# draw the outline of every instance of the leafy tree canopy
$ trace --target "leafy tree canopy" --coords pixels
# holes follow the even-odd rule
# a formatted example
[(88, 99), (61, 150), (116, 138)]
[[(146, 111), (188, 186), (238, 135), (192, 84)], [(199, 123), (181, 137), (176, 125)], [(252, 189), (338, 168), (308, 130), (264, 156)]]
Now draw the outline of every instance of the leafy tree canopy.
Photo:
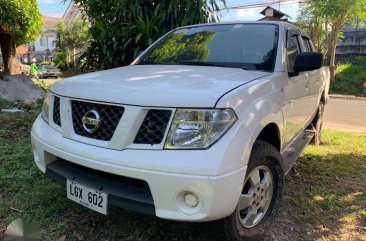
[(343, 28), (347, 23), (351, 23), (356, 20), (366, 20), (366, 0), (307, 0), (301, 14), (301, 18), (309, 24), (310, 33), (315, 41), (315, 45), (319, 51), (327, 52), (329, 56), (330, 71), (330, 75), (332, 82), (335, 78), (335, 59), (337, 40), (339, 39), (340, 33)]
[(80, 19), (79, 19), (72, 21), (69, 25), (65, 25), (63, 21), (59, 22), (59, 23), (57, 27), (57, 38), (56, 45), (58, 50), (61, 51), (65, 51), (68, 49), (82, 49), (88, 46), (89, 38), (89, 30), (88, 26), (86, 22)]
[(57, 26), (57, 37), (56, 46), (57, 50), (56, 59), (57, 65), (60, 67), (65, 67), (65, 64), (69, 69), (71, 61), (75, 68), (76, 66), (76, 61), (81, 54), (85, 52), (89, 45), (89, 28), (87, 22), (80, 19), (77, 19), (66, 25), (65, 25), (63, 21), (59, 22)]
[(37, 0), (0, 0), (0, 32), (2, 31), (12, 36), (18, 46), (30, 42), (35, 41), (39, 36), (41, 32), (43, 24), (43, 19), (37, 5)]
[(122, 0), (118, 1), (114, 0), (74, 0), (90, 23), (90, 29), (91, 41), (90, 46), (86, 54), (87, 58), (87, 67), (94, 69), (107, 69), (130, 64), (139, 51), (146, 49), (151, 43), (171, 29), (185, 25), (202, 23), (217, 20), (217, 14), (211, 14), (220, 9), (217, 2), (221, 2), (225, 4), (225, 0), (190, 0), (184, 1), (176, 0), (166, 1), (144, 0)]

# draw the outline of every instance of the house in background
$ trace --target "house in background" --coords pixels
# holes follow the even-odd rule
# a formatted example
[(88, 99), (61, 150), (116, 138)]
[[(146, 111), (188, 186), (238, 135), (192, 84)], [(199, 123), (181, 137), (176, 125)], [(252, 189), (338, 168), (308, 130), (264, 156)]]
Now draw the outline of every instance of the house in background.
[(282, 12), (269, 6), (268, 6), (259, 13), (265, 16), (257, 21), (288, 21), (288, 17), (289, 18), (291, 17), (285, 13)]
[(341, 42), (337, 43), (336, 56), (337, 62), (346, 62), (352, 60), (356, 56), (366, 56), (366, 24), (360, 21), (357, 21), (356, 24), (349, 24), (345, 26), (343, 30), (344, 36)]
[(74, 2), (75, 1), (70, 1), (68, 7), (62, 17), (62, 21), (63, 20), (65, 24), (68, 24), (77, 19), (78, 19), (82, 18), (82, 14), (79, 8)]
[(25, 63), (30, 62), (34, 57), (37, 62), (48, 61), (53, 61), (56, 46), (57, 32), (57, 24), (61, 21), (61, 17), (44, 16), (44, 26), (42, 34), (34, 43), (30, 43), (26, 45), (27, 49), (18, 52), (18, 56), (21, 61)]

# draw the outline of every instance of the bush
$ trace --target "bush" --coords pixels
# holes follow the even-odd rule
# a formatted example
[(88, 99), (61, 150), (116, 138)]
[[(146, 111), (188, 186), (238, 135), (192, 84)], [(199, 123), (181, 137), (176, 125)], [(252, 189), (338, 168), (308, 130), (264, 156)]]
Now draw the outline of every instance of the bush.
[(363, 91), (363, 87), (362, 86), (365, 81), (366, 83), (366, 56), (357, 56), (352, 62), (339, 65), (337, 69), (336, 81), (333, 83), (331, 83), (330, 90), (331, 93), (339, 94), (356, 95), (361, 95)]
[(44, 61), (39, 64), (40, 65), (53, 65), (53, 62), (49, 61)]
[(64, 52), (57, 52), (55, 56), (54, 63), (56, 68), (57, 67), (61, 69), (64, 70), (66, 69), (66, 53)]

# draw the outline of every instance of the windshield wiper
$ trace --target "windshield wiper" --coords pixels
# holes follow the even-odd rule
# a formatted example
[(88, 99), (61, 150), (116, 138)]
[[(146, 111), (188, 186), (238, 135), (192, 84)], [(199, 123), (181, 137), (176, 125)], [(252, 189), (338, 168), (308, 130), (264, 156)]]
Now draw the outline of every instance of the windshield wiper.
[(171, 65), (175, 63), (162, 62), (150, 61), (149, 61), (146, 61), (142, 62), (136, 64), (138, 65)]
[(218, 63), (213, 62), (209, 62), (193, 61), (183, 61), (181, 62), (177, 62), (177, 64), (189, 65), (206, 66), (223, 67), (223, 65), (221, 65)]
[(247, 67), (247, 66), (240, 63), (219, 62), (212, 62), (194, 61), (190, 61), (172, 62), (168, 62), (148, 61), (143, 61), (145, 62), (136, 63), (139, 65), (184, 65), (203, 66), (221, 67), (232, 68), (239, 68), (245, 70), (249, 70), (252, 69)]
[(205, 66), (221, 67), (236, 68), (240, 68), (246, 70), (248, 69), (243, 67), (237, 64), (227, 63), (214, 62), (210, 62), (192, 61), (183, 61), (181, 62), (177, 62), (176, 64), (188, 65)]

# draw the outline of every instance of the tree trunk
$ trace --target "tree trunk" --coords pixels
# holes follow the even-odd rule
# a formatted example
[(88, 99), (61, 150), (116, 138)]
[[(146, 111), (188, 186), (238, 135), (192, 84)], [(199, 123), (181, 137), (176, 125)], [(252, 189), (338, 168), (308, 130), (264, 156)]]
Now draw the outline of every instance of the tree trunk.
[(65, 53), (66, 51), (66, 62), (67, 70), (71, 69), (70, 68), (70, 57), (68, 48), (67, 47)]
[(330, 81), (333, 82), (335, 81), (336, 66), (335, 63), (336, 47), (337, 43), (337, 32), (334, 30), (333, 29), (331, 33), (330, 44), (330, 54), (329, 59), (330, 77)]
[(0, 41), (1, 51), (3, 59), (4, 65), (4, 73), (7, 74), (13, 75), (17, 74), (21, 74), (21, 71), (19, 61), (16, 56), (16, 47), (15, 42), (12, 36), (0, 30)]
[(76, 71), (76, 50), (74, 46), (73, 51), (73, 56), (74, 68), (75, 73)]

